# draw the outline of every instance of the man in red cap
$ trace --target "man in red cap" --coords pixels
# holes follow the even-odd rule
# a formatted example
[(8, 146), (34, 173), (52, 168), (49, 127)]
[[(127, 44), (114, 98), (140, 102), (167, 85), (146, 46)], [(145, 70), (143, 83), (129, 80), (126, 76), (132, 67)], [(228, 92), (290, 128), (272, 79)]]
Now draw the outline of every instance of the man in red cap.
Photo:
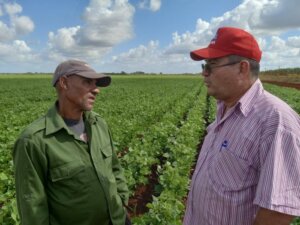
[(196, 50), (191, 52), (191, 58), (195, 60), (203, 60), (207, 62), (202, 65), (204, 81), (209, 95), (217, 99), (217, 111), (216, 120), (207, 128), (207, 132), (192, 179), (184, 220), (184, 225), (289, 225), (294, 217), (300, 215), (300, 116), (281, 100), (264, 90), (261, 82), (258, 77), (259, 71), (259, 64), (262, 54), (254, 37), (244, 30), (231, 27), (221, 27), (217, 32), (208, 47)]
[(91, 111), (96, 100), (100, 87), (107, 87), (111, 81), (110, 77), (97, 73), (85, 62), (77, 60), (68, 60), (58, 65), (53, 75), (52, 84), (57, 91), (58, 99), (45, 115), (28, 126), (22, 133), (16, 142), (13, 155), (15, 170), (16, 193), (18, 209), (22, 225), (123, 225), (131, 223), (126, 216), (125, 207), (127, 203), (129, 194), (122, 168), (115, 153), (112, 138), (107, 124), (99, 115)]

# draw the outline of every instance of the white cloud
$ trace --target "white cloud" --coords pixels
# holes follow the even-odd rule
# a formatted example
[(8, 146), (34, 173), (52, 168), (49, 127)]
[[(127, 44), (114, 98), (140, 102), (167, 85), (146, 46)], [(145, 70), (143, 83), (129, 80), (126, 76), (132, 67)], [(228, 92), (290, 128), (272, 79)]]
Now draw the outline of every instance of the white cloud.
[(102, 57), (106, 53), (114, 46), (133, 37), (133, 28), (132, 21), (134, 12), (134, 8), (129, 4), (128, 0), (91, 0), (89, 4), (86, 8), (82, 16), (83, 22), (84, 22), (82, 26), (71, 27), (67, 28), (62, 28), (55, 32), (49, 32), (49, 43), (51, 54), (69, 57), (76, 57), (80, 54), (81, 57), (90, 58), (90, 59)]
[(121, 54), (118, 56), (113, 57), (113, 61), (115, 62), (122, 63), (134, 63), (138, 62), (143, 63), (149, 63), (149, 60), (151, 63), (152, 59), (153, 59), (161, 54), (158, 49), (159, 45), (159, 42), (157, 41), (150, 41), (147, 46), (141, 45), (136, 48), (130, 49), (128, 52)]
[(272, 0), (274, 1), (269, 1), (265, 6), (259, 13), (259, 21), (257, 21), (257, 24), (253, 24), (259, 28), (266, 30), (274, 30), (281, 31), (295, 28), (299, 28), (300, 24), (299, 4), (299, 0)]
[(13, 62), (15, 63), (16, 61), (20, 63), (23, 62), (28, 62), (37, 59), (37, 55), (33, 54), (31, 48), (22, 40), (15, 40), (10, 44), (8, 44), (0, 43), (0, 53), (1, 61), (2, 63), (7, 62)]
[(78, 58), (95, 59), (105, 54), (110, 48), (105, 46), (97, 47), (90, 46), (84, 45), (79, 45), (75, 38), (80, 30), (80, 26), (75, 27), (67, 28), (62, 28), (58, 30), (56, 34), (50, 32), (48, 36), (49, 38), (49, 47), (50, 51), (49, 54), (49, 58), (56, 61), (61, 61), (67, 58)]
[(30, 18), (25, 16), (21, 16), (12, 19), (15, 30), (18, 35), (24, 35), (29, 33), (34, 30), (34, 24)]
[(146, 45), (141, 45), (135, 48), (131, 49), (127, 52), (113, 57), (112, 61), (107, 63), (107, 66), (112, 66), (108, 69), (113, 68), (115, 72), (116, 70), (129, 72), (142, 71), (149, 73), (158, 73), (162, 71), (167, 72), (166, 67), (169, 67), (170, 71), (173, 65), (164, 63), (169, 62), (169, 60), (166, 61), (164, 57), (163, 51), (159, 49), (159, 41), (151, 41)]
[(78, 32), (80, 28), (80, 26), (76, 26), (78, 27), (64, 28), (62, 28), (58, 30), (56, 34), (55, 34), (52, 32), (50, 32), (48, 36), (49, 40), (49, 45), (51, 49), (55, 49), (58, 51), (65, 52), (69, 53), (73, 51), (76, 51), (75, 46), (76, 48), (76, 42), (74, 38)]
[(14, 29), (11, 29), (11, 28), (6, 25), (8, 24), (6, 24), (1, 21), (0, 22), (0, 42), (5, 41), (7, 41), (11, 40), (15, 37), (15, 33)]
[(84, 45), (90, 45), (113, 46), (125, 40), (129, 39), (133, 36), (132, 25), (132, 20), (134, 9), (126, 0), (116, 0), (115, 2), (108, 0), (105, 1), (101, 0), (92, 0), (89, 5), (84, 11), (83, 18), (85, 22), (85, 26), (79, 31), (79, 35), (80, 43)]
[(14, 62), (22, 63), (23, 62), (29, 62), (38, 57), (33, 53), (31, 48), (27, 44), (24, 40), (18, 39), (23, 35), (28, 34), (34, 30), (34, 23), (29, 17), (21, 15), (22, 11), (22, 6), (16, 3), (3, 3), (1, 0), (0, 5), (0, 14), (1, 18), (0, 23), (0, 51), (1, 63), (4, 64)]
[(13, 43), (13, 48), (17, 50), (18, 52), (25, 53), (30, 53), (31, 51), (30, 47), (27, 46), (26, 42), (25, 42), (21, 40), (15, 40)]
[(287, 45), (291, 47), (300, 48), (300, 36), (291, 36), (293, 37), (288, 37), (287, 41)]
[(103, 66), (109, 71), (122, 71), (129, 72), (142, 71), (148, 73), (158, 73), (162, 72), (167, 73), (183, 73), (189, 71), (189, 67), (185, 67), (183, 63), (188, 64), (194, 64), (189, 58), (188, 54), (179, 54), (175, 53), (171, 54), (166, 54), (164, 50), (160, 48), (158, 41), (151, 41), (146, 45), (141, 45), (117, 56), (114, 56), (110, 62), (106, 62)]
[[(224, 13), (222, 16), (212, 18), (209, 22), (199, 18), (196, 22), (195, 30), (183, 33), (173, 32), (172, 37), (172, 43), (163, 49), (155, 48), (155, 51), (148, 46), (142, 46), (130, 50), (126, 53), (113, 57), (118, 62), (126, 62), (127, 68), (137, 66), (142, 70), (141, 64), (146, 70), (154, 72), (160, 69), (160, 66), (164, 65), (167, 71), (179, 72), (200, 71), (199, 64), (192, 61), (189, 57), (189, 51), (207, 46), (218, 28), (222, 26), (232, 26), (242, 28), (252, 33), (256, 38), (260, 47), (263, 51), (263, 55), (261, 64), (263, 69), (276, 68), (281, 65), (286, 67), (290, 66), (294, 67), (300, 64), (299, 53), (300, 55), (300, 36), (296, 36), (284, 39), (279, 36), (292, 29), (296, 28), (300, 29), (300, 16), (297, 3), (299, 4), (297, 0), (244, 0), (241, 4), (232, 10)], [(142, 1), (140, 6), (144, 8), (149, 7), (149, 1)], [(148, 64), (141, 63), (146, 57)], [(139, 54), (144, 56), (132, 57)]]
[(176, 32), (172, 34), (173, 43), (165, 49), (165, 54), (186, 54), (188, 49), (192, 50), (190, 49), (196, 48), (196, 46), (195, 42), (197, 42), (196, 37), (191, 33), (187, 32), (182, 35), (180, 35)]
[(153, 11), (158, 11), (160, 9), (161, 5), (161, 1), (159, 0), (150, 0), (150, 9)]
[(274, 54), (279, 58), (285, 59), (293, 57), (297, 57), (299, 51), (299, 47), (294, 47), (288, 46), (288, 41), (286, 41), (279, 37), (275, 36), (273, 36), (270, 41), (269, 43), (264, 50), (267, 52)]
[[(281, 39), (278, 35), (282, 34), (291, 29), (300, 28), (300, 14), (298, 13), (297, 0), (246, 0), (231, 11), (225, 12), (222, 16), (213, 18), (208, 22), (198, 19), (195, 31), (191, 32), (188, 31), (182, 34), (173, 34), (173, 43), (168, 46), (166, 54), (172, 54), (177, 53), (188, 54), (189, 50), (200, 48), (207, 46), (210, 40), (213, 36), (218, 28), (222, 26), (230, 26), (239, 27), (252, 33), (256, 38), (263, 53), (262, 64), (266, 67), (276, 67), (275, 65), (279, 63), (288, 65), (292, 62), (291, 58), (292, 58), (299, 63), (299, 58), (300, 36), (292, 37), (287, 40)], [(267, 60), (273, 60), (270, 62)], [(197, 46), (196, 48), (192, 46)]]
[(196, 25), (196, 33), (201, 33), (205, 31), (209, 28), (209, 23), (201, 19), (198, 19)]
[(267, 49), (270, 51), (284, 51), (286, 48), (285, 41), (279, 37), (277, 36), (272, 36), (271, 39), (270, 43), (268, 44)]
[[(256, 38), (263, 52), (262, 63), (262, 68), (266, 69), (300, 65), (300, 16), (298, 8), (298, 0), (245, 0), (235, 8), (223, 14), (206, 21), (202, 18), (196, 20), (194, 29), (181, 33), (175, 30), (170, 34), (172, 41), (164, 46), (160, 46), (158, 41), (151, 41), (146, 44), (142, 44), (119, 55), (114, 55), (110, 61), (102, 58), (117, 45), (134, 37), (133, 26), (133, 18), (135, 10), (128, 0), (90, 0), (89, 4), (81, 14), (82, 23), (52, 31), (48, 35), (48, 47), (44, 55), (55, 61), (60, 61), (66, 58), (84, 58), (92, 63), (101, 58), (102, 66), (110, 71), (125, 71), (132, 72), (136, 71), (155, 72), (171, 72), (175, 73), (200, 71), (199, 62), (192, 61), (188, 55), (191, 50), (207, 46), (217, 29), (222, 26), (233, 26), (242, 28), (252, 33)], [(34, 52), (21, 37), (33, 31), (35, 27), (33, 21), (28, 17), (22, 14), (22, 6), (16, 3), (4, 3), (0, 0), (0, 56), (7, 61), (16, 60), (22, 62), (30, 60), (40, 60)], [(138, 0), (138, 7), (156, 12), (161, 8), (161, 0)], [(286, 34), (294, 35), (288, 38)]]
[(240, 27), (253, 32), (256, 34), (264, 35), (277, 34), (281, 33), (290, 29), (299, 28), (300, 26), (300, 16), (298, 8), (299, 2), (298, 0), (244, 0), (241, 4), (231, 11), (224, 13), (224, 15), (211, 20), (211, 24), (213, 27), (224, 26), (228, 25)]
[(2, 21), (0, 21), (0, 42), (3, 41), (12, 41), (17, 38), (23, 35), (25, 35), (33, 31), (34, 29), (34, 24), (32, 20), (28, 17), (26, 16), (22, 16), (18, 15), (22, 12), (22, 8), (19, 4), (15, 3), (6, 3), (1, 7), (5, 10), (0, 10), (2, 12), (2, 16), (8, 16), (9, 23), (7, 24)]
[(7, 3), (9, 4), (4, 4), (4, 8), (7, 14), (10, 14), (8, 15), (12, 16), (14, 15), (22, 12), (22, 6), (20, 6), (20, 5), (16, 3), (11, 3), (13, 4)]
[(198, 19), (196, 24), (195, 31), (191, 33), (191, 32), (187, 31), (187, 32), (180, 35), (176, 32), (172, 34), (172, 38), (173, 42), (167, 48), (166, 47), (165, 54), (186, 54), (193, 49), (198, 47), (198, 48), (202, 46), (206, 46), (209, 41), (210, 41), (211, 37), (214, 33), (209, 29), (210, 25), (209, 23), (201, 19)]
[(298, 47), (289, 46), (289, 41), (281, 38), (277, 36), (272, 36), (270, 41), (269, 42), (263, 49), (263, 59), (262, 68), (265, 69), (276, 69), (280, 67), (282, 68), (287, 67), (299, 67), (300, 60), (299, 59), (299, 47), (297, 48)]
[(148, 9), (155, 12), (156, 11), (158, 11), (161, 7), (161, 0), (144, 0), (139, 2), (139, 7), (142, 9)]
[[(201, 45), (208, 42), (213, 36), (218, 28), (222, 26), (233, 26), (242, 28), (254, 34), (258, 38), (261, 36), (267, 36), (281, 33), (294, 26), (300, 27), (300, 15), (298, 12), (298, 7), (295, 6), (297, 1), (298, 0), (245, 0), (241, 4), (232, 10), (224, 13), (222, 16), (213, 18), (208, 22), (198, 19), (195, 31), (182, 34), (182, 36), (186, 35), (191, 32), (194, 37), (195, 43)], [(285, 21), (279, 24), (285, 24), (282, 26), (275, 22), (270, 24), (271, 21), (281, 20), (283, 16), (290, 19), (282, 19)]]

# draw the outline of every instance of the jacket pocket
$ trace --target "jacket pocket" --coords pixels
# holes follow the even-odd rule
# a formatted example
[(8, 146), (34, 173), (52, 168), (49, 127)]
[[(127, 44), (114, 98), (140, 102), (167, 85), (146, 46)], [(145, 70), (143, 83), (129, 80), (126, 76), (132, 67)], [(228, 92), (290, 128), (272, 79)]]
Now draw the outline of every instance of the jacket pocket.
[(72, 161), (55, 168), (54, 168), (50, 170), (50, 175), (52, 182), (55, 182), (63, 180), (72, 178), (81, 173), (85, 170), (85, 168), (83, 162), (79, 161)]
[(106, 166), (109, 169), (107, 170), (111, 170), (112, 168), (112, 148), (110, 144), (107, 145), (103, 146), (105, 147), (101, 147), (101, 151), (103, 158), (104, 161)]
[(103, 147), (101, 147), (101, 151), (104, 157), (104, 158), (108, 158), (112, 156), (112, 148), (110, 144), (108, 144)]
[(105, 175), (107, 179), (110, 184), (112, 189), (115, 189), (114, 192), (117, 192), (116, 187), (116, 179), (114, 174), (113, 167), (117, 165), (112, 164), (117, 162), (115, 161), (113, 161), (113, 157), (116, 157), (114, 156), (113, 155), (113, 150), (111, 145), (110, 144), (104, 145), (106, 146), (101, 147), (101, 151), (105, 167)]

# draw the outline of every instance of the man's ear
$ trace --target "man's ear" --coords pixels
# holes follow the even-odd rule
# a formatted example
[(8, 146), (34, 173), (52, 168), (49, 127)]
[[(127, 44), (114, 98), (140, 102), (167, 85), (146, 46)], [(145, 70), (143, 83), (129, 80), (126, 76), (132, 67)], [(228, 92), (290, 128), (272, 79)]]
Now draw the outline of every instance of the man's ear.
[(240, 63), (240, 68), (241, 72), (246, 72), (246, 74), (249, 70), (250, 72), (250, 63), (246, 60), (242, 60)]
[(63, 76), (59, 78), (58, 83), (61, 89), (67, 90), (68, 88), (67, 80), (66, 77)]
[(248, 76), (250, 73), (250, 63), (246, 60), (242, 60), (240, 63), (240, 74), (244, 76)]

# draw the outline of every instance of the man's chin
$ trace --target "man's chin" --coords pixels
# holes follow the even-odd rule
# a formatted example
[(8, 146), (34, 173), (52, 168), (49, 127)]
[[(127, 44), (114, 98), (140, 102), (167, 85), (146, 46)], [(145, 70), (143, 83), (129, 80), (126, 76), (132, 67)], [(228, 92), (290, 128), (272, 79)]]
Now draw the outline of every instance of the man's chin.
[(216, 98), (216, 93), (209, 89), (208, 88), (207, 93), (208, 96)]
[(213, 92), (208, 86), (207, 91), (207, 93), (209, 96), (213, 96)]
[(91, 111), (93, 108), (93, 106), (85, 106), (84, 109), (84, 111)]

